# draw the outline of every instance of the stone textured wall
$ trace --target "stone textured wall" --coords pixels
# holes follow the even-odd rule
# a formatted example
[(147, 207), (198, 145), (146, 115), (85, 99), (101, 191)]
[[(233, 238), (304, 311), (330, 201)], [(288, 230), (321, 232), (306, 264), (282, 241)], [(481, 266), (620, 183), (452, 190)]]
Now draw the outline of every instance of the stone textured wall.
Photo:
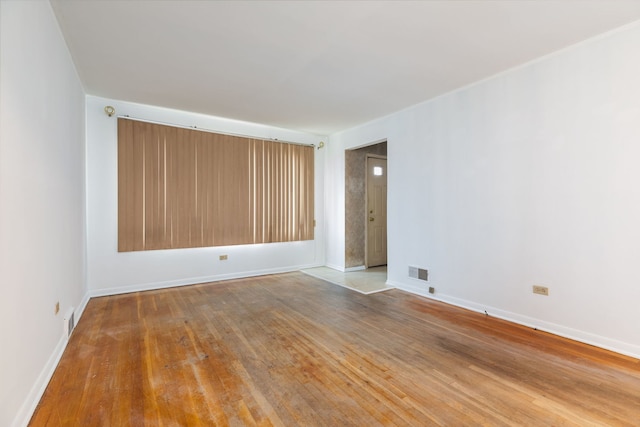
[(365, 244), (366, 224), (365, 220), (366, 202), (365, 186), (366, 176), (366, 154), (387, 155), (387, 142), (373, 145), (354, 150), (346, 150), (345, 157), (345, 268), (365, 266)]

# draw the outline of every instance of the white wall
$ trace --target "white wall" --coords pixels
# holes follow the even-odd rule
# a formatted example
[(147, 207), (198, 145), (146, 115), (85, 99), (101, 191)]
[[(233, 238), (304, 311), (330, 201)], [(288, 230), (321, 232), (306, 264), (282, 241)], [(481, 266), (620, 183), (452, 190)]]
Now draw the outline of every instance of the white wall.
[[(82, 307), (85, 293), (84, 198), (84, 93), (49, 3), (45, 1), (3, 1), (0, 5), (0, 279), (2, 294), (0, 301), (0, 322), (2, 345), (0, 353), (0, 426), (26, 425), (66, 343), (63, 328), (63, 316), (70, 307)], [(54, 307), (59, 300), (60, 312), (55, 316)]]
[[(295, 270), (300, 268), (324, 264), (323, 211), (324, 190), (323, 186), (324, 150), (316, 150), (316, 180), (315, 195), (317, 224), (314, 241), (295, 242), (254, 245), (117, 253), (117, 120), (115, 116), (110, 118), (103, 112), (106, 105), (115, 107), (117, 115), (128, 115), (135, 118), (230, 133), (318, 145), (323, 137), (265, 126), (161, 108), (89, 96), (87, 100), (87, 162), (88, 282), (91, 296), (219, 280), (223, 279)], [(228, 261), (219, 261), (220, 254), (228, 254)]]
[[(388, 139), (389, 281), (401, 289), (424, 294), (428, 285), (434, 286), (439, 299), (639, 357), (640, 353), (640, 291), (638, 271), (640, 257), (640, 27), (639, 23), (588, 41), (503, 74), (363, 126), (331, 136), (327, 160), (327, 196), (334, 211), (327, 215), (327, 263), (344, 266), (344, 150), (383, 139)], [(430, 269), (429, 284), (406, 277), (409, 264)], [(550, 287), (550, 297), (532, 294), (534, 283)]]

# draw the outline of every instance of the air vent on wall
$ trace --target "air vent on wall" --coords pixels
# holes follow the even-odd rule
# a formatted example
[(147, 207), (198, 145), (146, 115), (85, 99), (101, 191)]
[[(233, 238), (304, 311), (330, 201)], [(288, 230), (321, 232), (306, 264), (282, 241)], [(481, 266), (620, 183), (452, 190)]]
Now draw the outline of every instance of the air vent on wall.
[(71, 308), (67, 311), (67, 313), (64, 317), (64, 326), (66, 335), (68, 338), (71, 334), (75, 326), (75, 321), (74, 310), (75, 309)]
[(409, 266), (409, 277), (412, 278), (425, 281), (428, 281), (428, 270), (426, 269), (419, 268), (417, 267)]

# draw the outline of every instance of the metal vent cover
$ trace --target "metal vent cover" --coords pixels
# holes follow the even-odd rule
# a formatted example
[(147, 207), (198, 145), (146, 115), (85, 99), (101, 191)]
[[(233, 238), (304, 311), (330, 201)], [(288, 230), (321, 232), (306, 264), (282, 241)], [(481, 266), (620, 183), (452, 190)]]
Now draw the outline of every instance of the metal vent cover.
[(70, 336), (75, 326), (75, 313), (73, 308), (71, 308), (67, 313), (65, 316), (64, 321), (65, 332), (68, 338)]
[(418, 268), (420, 267), (409, 266), (408, 273), (409, 277), (412, 278), (419, 280), (428, 281), (428, 270), (426, 269)]

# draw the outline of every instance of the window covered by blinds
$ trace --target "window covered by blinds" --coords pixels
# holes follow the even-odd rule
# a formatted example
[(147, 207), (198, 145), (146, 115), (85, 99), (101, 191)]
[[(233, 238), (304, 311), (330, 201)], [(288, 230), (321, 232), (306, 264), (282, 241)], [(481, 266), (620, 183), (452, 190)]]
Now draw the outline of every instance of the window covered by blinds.
[(205, 132), (120, 118), (118, 122), (118, 251), (134, 251), (310, 240), (314, 239), (314, 147)]

